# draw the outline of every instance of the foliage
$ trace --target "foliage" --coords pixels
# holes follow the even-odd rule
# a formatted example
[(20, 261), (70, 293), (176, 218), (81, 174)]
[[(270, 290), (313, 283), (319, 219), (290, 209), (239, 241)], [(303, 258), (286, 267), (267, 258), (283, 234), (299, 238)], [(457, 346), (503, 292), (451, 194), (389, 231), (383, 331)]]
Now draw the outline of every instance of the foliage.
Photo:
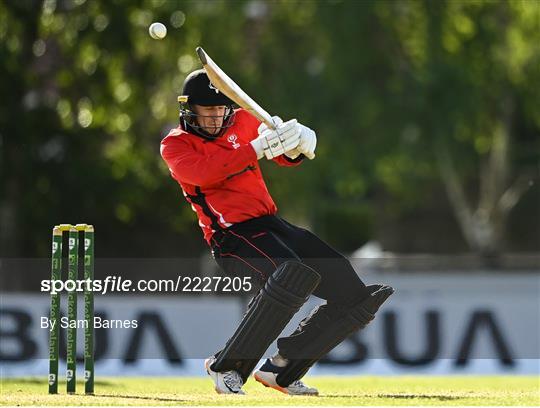
[[(346, 250), (378, 235), (377, 207), (382, 206), (389, 219), (397, 220), (411, 208), (425, 208), (426, 197), (447, 183), (441, 167), (441, 152), (449, 159), (457, 181), (472, 198), (481, 197), (482, 181), (499, 133), (508, 131), (502, 187), (508, 187), (522, 174), (530, 182), (538, 172), (540, 115), (540, 29), (540, 4), (533, 1), (303, 1), (299, 0), (267, 1), (159, 1), (11, 0), (0, 3), (0, 89), (4, 101), (0, 110), (1, 181), (0, 188), (0, 254), (10, 256), (47, 256), (49, 227), (59, 222), (92, 222), (99, 230), (98, 251), (102, 256), (191, 254), (204, 246), (192, 213), (159, 157), (159, 141), (177, 122), (176, 96), (187, 73), (198, 67), (193, 49), (200, 44), (257, 100), (271, 112), (286, 118), (296, 117), (318, 131), (317, 159), (294, 171), (264, 164), (268, 184), (283, 213), (296, 221), (338, 237)], [(147, 33), (149, 23), (162, 20), (170, 33), (163, 41), (152, 40)], [(359, 234), (348, 227), (348, 219), (365, 229)], [(342, 227), (325, 225), (325, 219), (334, 224), (343, 215)], [(430, 224), (422, 226), (426, 234), (437, 233)]]

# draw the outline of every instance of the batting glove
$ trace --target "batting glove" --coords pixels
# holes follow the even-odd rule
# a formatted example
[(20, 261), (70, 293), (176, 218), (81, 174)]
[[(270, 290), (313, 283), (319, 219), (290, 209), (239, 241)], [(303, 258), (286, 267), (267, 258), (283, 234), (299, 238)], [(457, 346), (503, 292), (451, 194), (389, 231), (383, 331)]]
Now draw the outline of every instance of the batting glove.
[(276, 126), (276, 130), (269, 129), (268, 127), (265, 128), (261, 126), (258, 128), (262, 130), (259, 137), (252, 141), (251, 142), (259, 160), (264, 156), (269, 160), (279, 156), (286, 152), (296, 148), (299, 145), (301, 129), (298, 124), (296, 119), (293, 119)]
[(317, 142), (316, 134), (313, 130), (308, 127), (301, 124), (298, 124), (301, 130), (300, 134), (300, 138), (298, 146), (295, 150), (296, 152), (304, 154), (308, 159), (313, 160), (315, 157), (315, 150)]
[[(283, 120), (278, 116), (274, 116), (273, 115), (272, 120), (275, 126), (276, 127), (282, 124), (283, 124)], [(263, 133), (268, 127), (266, 123), (262, 122), (261, 123), (258, 128), (258, 133), (259, 135)]]

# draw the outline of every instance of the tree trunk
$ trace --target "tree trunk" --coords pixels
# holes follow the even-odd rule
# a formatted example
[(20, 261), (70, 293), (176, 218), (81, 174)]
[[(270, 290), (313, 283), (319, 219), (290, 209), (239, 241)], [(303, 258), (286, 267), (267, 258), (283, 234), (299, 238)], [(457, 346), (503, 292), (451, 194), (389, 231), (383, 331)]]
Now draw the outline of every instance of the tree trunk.
[(512, 122), (514, 114), (514, 104), (512, 99), (508, 98), (503, 105), (503, 115), (500, 125), (496, 129), (493, 135), (492, 144), (489, 154), (481, 168), (479, 176), (479, 195), (478, 204), (475, 209), (467, 197), (465, 192), (464, 183), (459, 177), (453, 160), (444, 142), (440, 142), (435, 146), (437, 160), (441, 177), (455, 215), (464, 236), (470, 248), (481, 255), (486, 261), (486, 266), (497, 266), (497, 257), (503, 248), (507, 220), (510, 212), (528, 188), (528, 177), (522, 175), (509, 187), (510, 161), (510, 150)]

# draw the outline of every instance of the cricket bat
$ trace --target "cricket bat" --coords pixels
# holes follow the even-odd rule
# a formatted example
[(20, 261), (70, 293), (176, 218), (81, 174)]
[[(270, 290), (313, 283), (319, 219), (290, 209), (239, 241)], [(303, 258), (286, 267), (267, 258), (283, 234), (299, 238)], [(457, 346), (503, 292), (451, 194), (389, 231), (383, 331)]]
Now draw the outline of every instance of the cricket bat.
[(276, 129), (275, 125), (270, 114), (265, 110), (235, 83), (210, 57), (201, 47), (197, 47), (196, 51), (201, 62), (212, 84), (216, 88), (239, 106), (249, 111), (258, 119), (267, 125), (271, 129)]

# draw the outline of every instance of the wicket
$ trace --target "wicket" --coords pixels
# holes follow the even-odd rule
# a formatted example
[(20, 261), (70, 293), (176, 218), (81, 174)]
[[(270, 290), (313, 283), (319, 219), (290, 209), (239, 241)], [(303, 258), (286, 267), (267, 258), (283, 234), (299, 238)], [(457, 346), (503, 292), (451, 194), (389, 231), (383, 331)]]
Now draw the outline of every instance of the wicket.
[[(94, 281), (94, 229), (92, 225), (82, 224), (73, 225), (69, 224), (61, 224), (54, 226), (52, 234), (52, 252), (51, 279), (54, 281), (62, 279), (62, 249), (63, 233), (68, 232), (68, 280), (76, 281), (78, 277), (79, 259), (79, 239), (82, 235), (84, 246), (84, 279)], [(84, 319), (86, 323), (84, 330), (84, 370), (85, 394), (94, 394), (94, 300), (93, 293), (87, 286), (84, 292)], [(58, 394), (59, 349), (60, 329), (60, 293), (51, 293), (51, 299), (50, 320), (54, 328), (50, 331), (49, 348), (49, 394)], [(77, 325), (67, 327), (67, 367), (66, 371), (67, 387), (67, 392), (73, 395), (76, 391), (76, 353)], [(77, 293), (75, 289), (68, 292), (67, 303), (67, 314), (68, 322), (74, 322), (77, 318)]]

